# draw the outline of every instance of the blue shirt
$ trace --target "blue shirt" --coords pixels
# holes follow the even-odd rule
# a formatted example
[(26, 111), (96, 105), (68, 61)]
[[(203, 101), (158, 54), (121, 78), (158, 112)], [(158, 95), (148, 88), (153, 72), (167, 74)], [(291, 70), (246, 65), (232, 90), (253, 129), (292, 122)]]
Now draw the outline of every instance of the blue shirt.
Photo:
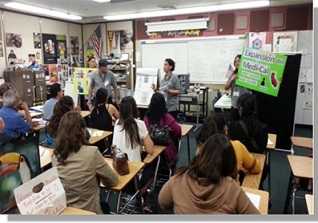
[(50, 120), (53, 114), (54, 108), (56, 104), (59, 101), (55, 98), (50, 98), (52, 99), (47, 100), (44, 105), (43, 108), (43, 119), (48, 120)]
[(3, 106), (0, 110), (0, 117), (4, 120), (5, 126), (3, 133), (6, 136), (12, 139), (13, 138), (17, 138), (22, 135), (26, 134), (31, 128), (31, 127), (23, 118), (20, 113), (19, 113), (14, 109), (9, 107)]

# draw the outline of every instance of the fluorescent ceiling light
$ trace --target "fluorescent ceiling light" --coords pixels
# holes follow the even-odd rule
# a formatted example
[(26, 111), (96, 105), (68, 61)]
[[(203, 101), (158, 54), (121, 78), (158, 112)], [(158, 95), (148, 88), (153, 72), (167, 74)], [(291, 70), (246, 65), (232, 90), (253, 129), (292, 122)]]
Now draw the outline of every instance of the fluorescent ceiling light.
[(80, 16), (74, 15), (54, 10), (38, 7), (24, 4), (15, 2), (10, 2), (5, 4), (6, 7), (34, 14), (39, 14), (51, 17), (54, 17), (62, 19), (71, 20), (80, 20), (83, 18)]
[(129, 14), (115, 15), (104, 16), (104, 19), (109, 21), (120, 20), (134, 19), (143, 18), (155, 17), (168, 16), (186, 14), (202, 13), (219, 11), (234, 10), (255, 8), (266, 7), (270, 6), (270, 1), (268, 0), (261, 0), (257, 1), (250, 1), (234, 3), (215, 5), (196, 7), (177, 9), (165, 10), (157, 11), (145, 12)]
[(102, 3), (111, 2), (111, 0), (92, 0), (95, 2)]

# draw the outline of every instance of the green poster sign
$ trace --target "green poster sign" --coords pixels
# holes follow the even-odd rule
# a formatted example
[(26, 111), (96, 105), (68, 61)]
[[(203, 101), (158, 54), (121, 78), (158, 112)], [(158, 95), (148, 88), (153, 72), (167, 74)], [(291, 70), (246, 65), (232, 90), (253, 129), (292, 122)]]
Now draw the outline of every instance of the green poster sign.
[(243, 51), (237, 79), (235, 84), (245, 88), (254, 90), (268, 95), (277, 96), (279, 92), (280, 87), (283, 77), (285, 67), (287, 59), (286, 55), (278, 53), (274, 53), (263, 51), (247, 48), (246, 47)]

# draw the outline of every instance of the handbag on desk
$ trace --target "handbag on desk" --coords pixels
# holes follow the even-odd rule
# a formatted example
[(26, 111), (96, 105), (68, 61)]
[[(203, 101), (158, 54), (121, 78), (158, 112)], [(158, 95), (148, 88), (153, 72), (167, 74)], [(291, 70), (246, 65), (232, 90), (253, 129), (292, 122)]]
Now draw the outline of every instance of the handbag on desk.
[(113, 166), (116, 171), (117, 171), (119, 175), (125, 175), (129, 174), (128, 159), (128, 158), (127, 154), (122, 152), (120, 149), (115, 146), (112, 147), (112, 152)]

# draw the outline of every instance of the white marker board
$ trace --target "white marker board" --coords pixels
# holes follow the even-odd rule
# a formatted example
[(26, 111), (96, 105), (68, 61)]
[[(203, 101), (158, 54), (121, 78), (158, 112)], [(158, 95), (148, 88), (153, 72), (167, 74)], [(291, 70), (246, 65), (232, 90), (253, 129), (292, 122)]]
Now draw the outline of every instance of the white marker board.
[(162, 42), (142, 43), (141, 46), (142, 67), (156, 67), (163, 73), (162, 71), (164, 59), (171, 58), (175, 60), (176, 66), (175, 74), (183, 74), (190, 73), (190, 81), (211, 84), (224, 84), (226, 81), (226, 75), (229, 64), (232, 64), (236, 55), (241, 54), (243, 49), (246, 45), (246, 39), (241, 36), (221, 36), (223, 37), (218, 37), (202, 39)]

